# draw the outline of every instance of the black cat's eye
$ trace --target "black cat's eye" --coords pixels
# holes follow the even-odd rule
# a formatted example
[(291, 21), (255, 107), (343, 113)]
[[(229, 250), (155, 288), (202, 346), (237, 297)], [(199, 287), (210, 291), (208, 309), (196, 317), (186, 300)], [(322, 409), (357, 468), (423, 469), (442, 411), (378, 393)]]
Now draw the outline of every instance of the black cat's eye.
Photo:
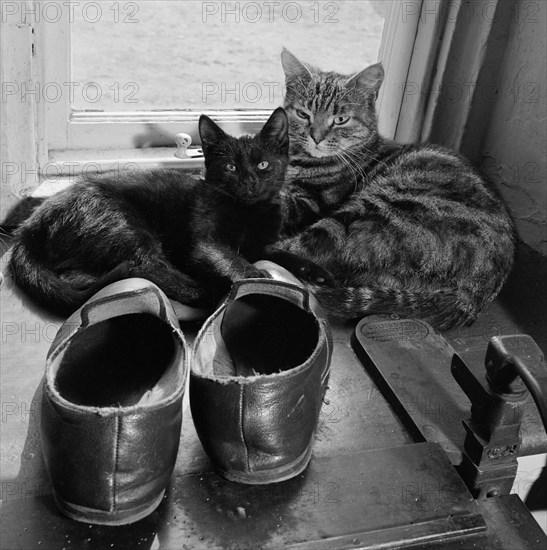
[(303, 118), (301, 119), (309, 120), (310, 118), (309, 114), (301, 110), (297, 109), (296, 108), (296, 113), (298, 117)]
[(235, 172), (237, 169), (235, 165), (231, 164), (227, 164), (226, 167), (227, 170), (233, 172)]
[(348, 116), (338, 116), (334, 118), (334, 124), (338, 125), (342, 125), (347, 123), (349, 121), (350, 117)]
[(269, 162), (265, 161), (261, 161), (257, 166), (258, 169), (260, 170), (264, 170), (269, 167)]

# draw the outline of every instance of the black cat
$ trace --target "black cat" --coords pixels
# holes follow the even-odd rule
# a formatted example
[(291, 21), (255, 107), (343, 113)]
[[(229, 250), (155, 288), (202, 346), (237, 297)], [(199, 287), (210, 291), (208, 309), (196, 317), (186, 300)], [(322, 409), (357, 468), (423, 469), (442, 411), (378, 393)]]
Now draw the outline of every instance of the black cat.
[(90, 176), (44, 202), (18, 230), (10, 261), (15, 282), (39, 303), (60, 314), (69, 314), (83, 304), (91, 295), (110, 282), (129, 277), (142, 277), (155, 283), (172, 299), (188, 305), (210, 306), (228, 290), (231, 282), (241, 278), (264, 276), (250, 262), (262, 259), (271, 259), (314, 279), (321, 278), (322, 269), (315, 273), (313, 263), (273, 249), (266, 252), (267, 245), (276, 241), (281, 225), (280, 195), (288, 159), (288, 121), (284, 109), (277, 108), (258, 135), (238, 138), (227, 135), (205, 114), (200, 118), (199, 127), (205, 159), (205, 180), (197, 180), (176, 170), (159, 170), (139, 173)]

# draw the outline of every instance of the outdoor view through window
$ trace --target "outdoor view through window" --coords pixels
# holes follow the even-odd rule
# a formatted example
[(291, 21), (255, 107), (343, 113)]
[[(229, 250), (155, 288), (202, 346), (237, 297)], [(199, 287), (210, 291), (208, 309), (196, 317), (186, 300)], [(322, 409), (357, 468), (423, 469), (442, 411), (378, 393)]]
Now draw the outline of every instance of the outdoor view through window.
[(283, 45), (303, 60), (325, 69), (349, 74), (377, 61), (386, 10), (389, 2), (378, 0), (220, 1), (154, 0), (150, 1), (89, 3), (84, 10), (74, 10), (71, 28), (72, 60), (72, 79), (80, 93), (74, 95), (73, 109), (80, 110), (120, 111), (190, 109), (272, 109), (281, 104), (284, 80), (279, 57)]

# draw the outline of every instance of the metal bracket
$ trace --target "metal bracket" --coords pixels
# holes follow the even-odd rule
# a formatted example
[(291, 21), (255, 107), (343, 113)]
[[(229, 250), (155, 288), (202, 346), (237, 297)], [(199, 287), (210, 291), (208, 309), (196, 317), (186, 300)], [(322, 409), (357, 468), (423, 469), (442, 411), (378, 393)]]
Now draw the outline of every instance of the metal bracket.
[(357, 325), (352, 342), (355, 352), (386, 398), (395, 409), (414, 439), (439, 443), (475, 495), (480, 497), (509, 494), (515, 477), (517, 456), (542, 452), (547, 448), (547, 437), (535, 405), (519, 379), (509, 377), (505, 366), (510, 358), (519, 357), (540, 381), (546, 372), (544, 356), (532, 338), (526, 335), (497, 337), (490, 342), (487, 352), (472, 350), (457, 354), (444, 337), (435, 332), (428, 324), (417, 320), (393, 318), (379, 315), (365, 318)]
[(454, 377), (471, 401), (471, 417), (462, 421), (466, 432), (463, 460), (458, 469), (475, 498), (481, 498), (509, 494), (513, 485), (518, 466), (517, 460), (522, 442), (520, 433), (525, 407), (531, 396), (523, 381), (512, 367), (519, 361), (525, 363), (528, 370), (536, 372), (538, 377), (543, 376), (540, 367), (543, 360), (543, 354), (532, 338), (527, 335), (513, 335), (492, 338), (489, 342), (483, 367), (479, 369), (464, 362), (460, 356), (454, 355), (451, 368)]

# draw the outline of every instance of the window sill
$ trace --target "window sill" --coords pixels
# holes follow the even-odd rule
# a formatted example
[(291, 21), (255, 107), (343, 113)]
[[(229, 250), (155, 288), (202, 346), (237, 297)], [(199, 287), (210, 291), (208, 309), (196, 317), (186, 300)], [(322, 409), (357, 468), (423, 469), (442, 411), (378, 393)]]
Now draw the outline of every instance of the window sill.
[[(154, 147), (148, 148), (125, 150), (78, 150), (50, 151), (49, 161), (42, 169), (43, 178), (49, 178), (67, 175), (78, 175), (89, 171), (143, 168), (176, 168), (192, 170), (200, 170), (203, 165), (203, 156), (181, 159), (174, 156), (175, 147)], [(196, 150), (190, 147), (191, 152)]]
[[(48, 163), (41, 168), (41, 183), (32, 193), (31, 197), (47, 197), (55, 194), (73, 183), (78, 176), (99, 172), (133, 171), (147, 169), (178, 169), (195, 173), (200, 173), (203, 168), (203, 156), (181, 159), (174, 156), (175, 148), (171, 147), (151, 148), (124, 150), (93, 150), (51, 151)], [(190, 154), (196, 149), (189, 148)]]

